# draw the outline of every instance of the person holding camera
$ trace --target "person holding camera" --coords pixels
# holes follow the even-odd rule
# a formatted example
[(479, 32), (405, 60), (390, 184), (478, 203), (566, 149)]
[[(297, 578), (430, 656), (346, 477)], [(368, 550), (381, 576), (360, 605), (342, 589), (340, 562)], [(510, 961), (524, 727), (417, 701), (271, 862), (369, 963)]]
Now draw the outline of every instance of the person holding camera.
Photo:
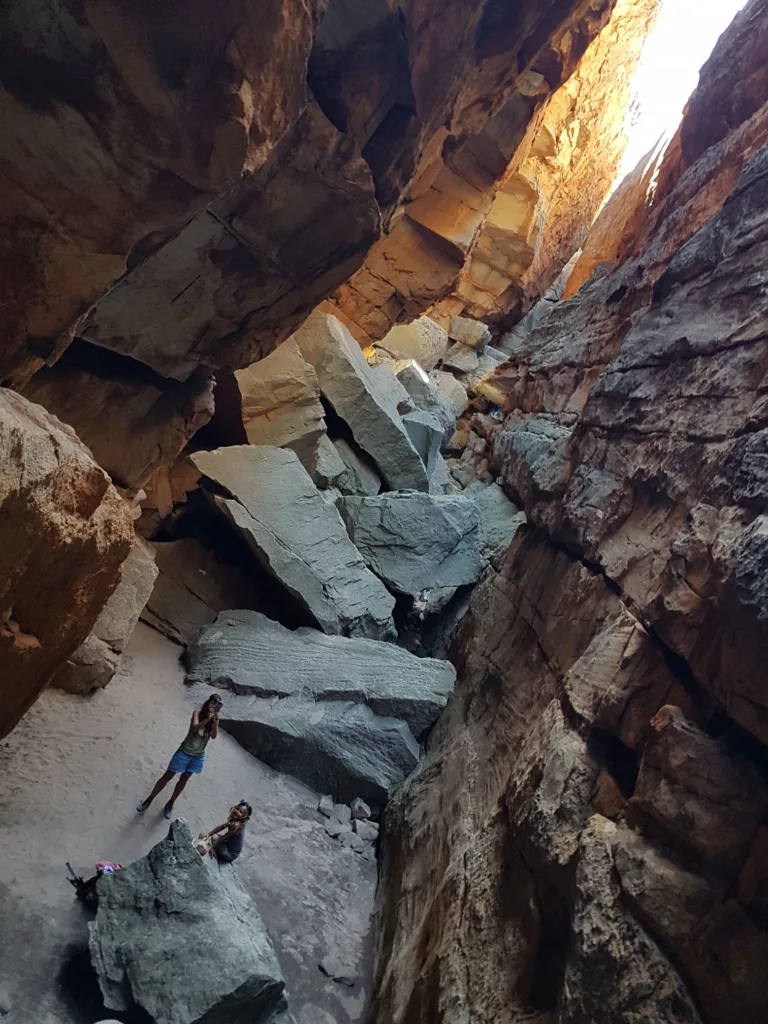
[(223, 702), (221, 697), (214, 693), (208, 698), (199, 711), (193, 712), (188, 733), (178, 750), (174, 754), (166, 771), (156, 783), (149, 796), (137, 806), (137, 812), (141, 813), (147, 810), (154, 799), (178, 773), (179, 778), (171, 797), (164, 807), (164, 817), (171, 819), (174, 805), (184, 790), (192, 774), (200, 774), (203, 769), (207, 743), (218, 736), (219, 717)]

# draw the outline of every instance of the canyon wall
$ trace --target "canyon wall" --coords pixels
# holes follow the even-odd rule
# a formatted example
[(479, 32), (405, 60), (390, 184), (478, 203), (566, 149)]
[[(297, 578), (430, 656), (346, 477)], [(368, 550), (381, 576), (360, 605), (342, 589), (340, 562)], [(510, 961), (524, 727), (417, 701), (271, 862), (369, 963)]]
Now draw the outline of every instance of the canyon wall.
[(751, 0), (718, 44), (661, 167), (653, 202), (639, 188), (613, 205), (621, 247), (601, 232), (624, 263), (599, 272), (568, 300), (554, 305), (493, 378), (507, 396), (504, 420), (492, 433), (493, 463), (506, 493), (525, 507), (528, 519), (497, 571), (476, 592), (457, 645), (458, 688), (430, 741), (427, 756), (390, 804), (384, 833), (377, 920), (376, 1024), (482, 1020), (513, 1022), (734, 1022), (766, 1017), (768, 782), (768, 642), (766, 489), (768, 300), (764, 269), (768, 252), (768, 153), (766, 67), (768, 3)]

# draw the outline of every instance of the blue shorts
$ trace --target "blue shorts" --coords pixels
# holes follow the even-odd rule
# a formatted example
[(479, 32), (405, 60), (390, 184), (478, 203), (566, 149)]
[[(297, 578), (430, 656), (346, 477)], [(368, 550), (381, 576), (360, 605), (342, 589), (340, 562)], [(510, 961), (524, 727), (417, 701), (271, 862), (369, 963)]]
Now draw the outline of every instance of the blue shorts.
[(188, 755), (180, 749), (174, 753), (167, 770), (172, 773), (181, 774), (187, 773), (196, 774), (202, 773), (205, 758), (205, 754), (197, 755)]

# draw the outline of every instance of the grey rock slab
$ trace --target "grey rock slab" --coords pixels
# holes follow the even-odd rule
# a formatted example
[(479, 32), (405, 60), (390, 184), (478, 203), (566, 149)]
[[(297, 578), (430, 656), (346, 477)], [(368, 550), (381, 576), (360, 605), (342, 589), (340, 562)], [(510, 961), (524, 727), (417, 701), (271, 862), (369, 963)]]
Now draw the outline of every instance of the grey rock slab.
[[(308, 700), (321, 701), (343, 700), (366, 704), (378, 715), (403, 719), (417, 737), (433, 724), (446, 704), (455, 684), (455, 670), (448, 662), (418, 658), (398, 646), (366, 639), (328, 636), (308, 627), (291, 630), (257, 612), (243, 610), (222, 613), (214, 625), (205, 627), (189, 646), (187, 654), (187, 681), (215, 688), (229, 688), (240, 694), (269, 698), (302, 695)], [(351, 793), (350, 799), (361, 794)]]
[(357, 979), (354, 969), (344, 964), (337, 956), (325, 956), (318, 966), (323, 974), (335, 981), (349, 987), (353, 987)]
[(463, 496), (438, 496), (413, 493), (390, 493), (371, 498), (344, 497), (337, 502), (350, 536), (371, 569), (392, 589), (400, 593), (414, 595), (429, 589), (460, 586), (478, 580), (483, 564), (479, 547), (479, 516), (475, 502)]
[(430, 479), (430, 490), (432, 485), (432, 481), (443, 440), (443, 431), (438, 421), (430, 414), (417, 410), (403, 415), (403, 422), (410, 437), (424, 464)]
[(448, 351), (442, 362), (442, 366), (446, 367), (463, 374), (468, 374), (477, 371), (479, 363), (479, 357), (477, 351), (457, 341)]
[(454, 342), (459, 342), (476, 350), (481, 353), (491, 341), (491, 333), (486, 324), (468, 317), (458, 315), (452, 317), (449, 326), (449, 336)]
[(382, 481), (375, 468), (358, 448), (345, 439), (341, 438), (333, 441), (334, 446), (346, 469), (346, 474), (340, 482), (340, 489), (344, 494), (373, 496), (380, 492), (382, 485)]
[(188, 824), (176, 819), (166, 837), (143, 858), (98, 882), (99, 906), (95, 921), (89, 925), (91, 956), (107, 1008), (124, 1012), (135, 1002), (158, 1024), (222, 1024), (237, 1020), (265, 1024), (282, 1003), (284, 982), (273, 945), (253, 901), (241, 888), (234, 872), (214, 873), (195, 848)]
[(413, 410), (415, 406), (412, 398), (397, 377), (392, 366), (389, 362), (369, 366), (369, 376), (374, 382), (380, 397), (389, 404), (390, 408), (394, 410), (401, 415)]
[(351, 803), (350, 808), (353, 819), (358, 820), (366, 820), (371, 818), (371, 811), (364, 801), (357, 796)]
[(245, 749), (277, 771), (291, 775), (317, 790), (331, 791), (337, 800), (349, 801), (359, 794), (371, 805), (380, 810), (393, 790), (415, 768), (419, 755), (419, 746), (405, 721), (376, 715), (367, 705), (345, 701), (312, 702), (295, 695), (281, 700), (233, 695), (227, 698), (221, 724)]
[(458, 412), (455, 403), (445, 394), (417, 366), (409, 365), (398, 372), (398, 378), (406, 389), (413, 400), (416, 409), (434, 416), (443, 429), (444, 440), (448, 439), (454, 431)]
[(333, 799), (331, 795), (322, 795), (318, 804), (318, 811), (325, 817), (330, 819), (332, 817), (334, 805)]
[(360, 854), (364, 852), (366, 845), (362, 837), (350, 830), (342, 833), (339, 837), (341, 845), (352, 850), (352, 851)]
[(389, 390), (381, 384), (367, 363), (358, 344), (343, 325), (331, 315), (314, 311), (293, 337), (306, 360), (313, 365), (323, 393), (338, 414), (348, 425), (357, 444), (373, 458), (385, 481), (392, 488), (409, 488), (426, 491), (429, 485), (426, 471), (393, 404)]
[(456, 415), (461, 414), (466, 408), (469, 402), (466, 390), (462, 384), (453, 374), (439, 370), (433, 370), (429, 375), (430, 382), (450, 400), (456, 409)]
[(379, 828), (377, 824), (373, 822), (356, 819), (354, 823), (355, 832), (363, 841), (371, 843), (377, 840), (379, 832)]
[(475, 483), (470, 485), (464, 493), (475, 501), (480, 515), (480, 550), (482, 555), (494, 564), (500, 559), (511, 543), (517, 531), (526, 521), (526, 514), (505, 495), (501, 487), (494, 483), (487, 486)]
[(381, 584), (368, 570), (347, 535), (336, 508), (324, 500), (294, 452), (269, 446), (235, 446), (211, 452), (200, 452), (191, 456), (196, 466), (233, 496), (216, 500), (216, 505), (241, 533), (263, 567), (283, 585), (328, 633), (387, 638), (395, 636), (392, 615), (394, 601)]
[(426, 372), (433, 369), (443, 358), (448, 348), (449, 342), (448, 333), (439, 325), (429, 317), (423, 316), (410, 323), (393, 327), (378, 344), (380, 348), (397, 357), (414, 359)]
[(317, 441), (316, 449), (306, 458), (301, 460), (318, 488), (325, 489), (342, 485), (348, 474), (347, 468), (339, 453), (327, 434), (323, 434)]

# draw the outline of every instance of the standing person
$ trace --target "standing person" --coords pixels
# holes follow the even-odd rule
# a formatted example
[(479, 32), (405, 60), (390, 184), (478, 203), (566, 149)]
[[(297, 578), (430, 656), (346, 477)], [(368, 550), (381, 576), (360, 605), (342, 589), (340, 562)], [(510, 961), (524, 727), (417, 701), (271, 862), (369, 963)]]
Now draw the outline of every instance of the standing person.
[[(209, 851), (209, 855), (216, 858), (221, 863), (231, 863), (238, 858), (243, 848), (245, 827), (252, 814), (252, 808), (244, 799), (230, 809), (227, 822), (214, 828), (209, 833), (199, 833), (199, 839), (212, 840)], [(213, 839), (221, 832), (226, 833), (219, 838)]]
[(164, 815), (167, 820), (171, 818), (175, 801), (179, 798), (192, 774), (200, 774), (203, 769), (206, 748), (210, 739), (218, 737), (219, 715), (223, 702), (220, 696), (214, 693), (208, 698), (199, 711), (193, 712), (188, 733), (178, 750), (174, 754), (166, 771), (156, 783), (150, 795), (138, 805), (137, 812), (141, 813), (147, 810), (153, 800), (168, 784), (176, 774), (180, 775), (171, 797), (164, 807)]

